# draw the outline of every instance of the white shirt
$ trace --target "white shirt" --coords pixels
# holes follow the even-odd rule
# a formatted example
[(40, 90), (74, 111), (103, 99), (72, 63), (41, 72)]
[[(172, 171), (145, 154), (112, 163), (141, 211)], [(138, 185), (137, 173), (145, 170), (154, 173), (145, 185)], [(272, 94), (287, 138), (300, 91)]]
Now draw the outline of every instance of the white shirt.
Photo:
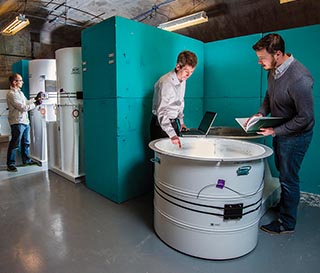
[(288, 59), (277, 68), (276, 68), (274, 77), (275, 79), (279, 79), (286, 71), (294, 60), (294, 59), (293, 55), (290, 54)]
[(153, 100), (152, 113), (157, 116), (159, 123), (161, 127), (167, 134), (170, 138), (176, 135), (173, 127), (172, 127), (170, 119), (179, 118), (180, 124), (184, 124), (183, 118), (184, 116), (183, 112), (184, 108), (184, 98), (186, 86), (186, 81), (180, 82), (174, 70), (166, 74), (161, 77), (156, 83), (154, 87), (154, 93)]
[(10, 91), (7, 94), (7, 103), (9, 110), (8, 116), (8, 120), (10, 125), (17, 124), (29, 124), (28, 112), (36, 107), (34, 103), (34, 99), (27, 100), (23, 93), (19, 88), (17, 89), (10, 87)]

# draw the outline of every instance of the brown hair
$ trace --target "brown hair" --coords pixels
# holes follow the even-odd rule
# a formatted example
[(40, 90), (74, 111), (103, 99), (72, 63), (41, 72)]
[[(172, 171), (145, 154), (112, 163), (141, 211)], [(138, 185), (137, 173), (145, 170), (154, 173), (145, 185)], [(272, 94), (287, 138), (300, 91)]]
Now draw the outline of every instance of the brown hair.
[(189, 65), (194, 68), (195, 66), (196, 68), (197, 62), (198, 62), (197, 57), (193, 52), (189, 51), (183, 51), (178, 55), (177, 60), (177, 64), (179, 64), (181, 69), (183, 67), (186, 65)]
[(271, 33), (273, 34), (269, 34), (262, 38), (255, 44), (254, 44), (252, 48), (256, 51), (264, 49), (270, 54), (275, 54), (278, 50), (282, 52), (284, 55), (285, 51), (285, 43), (282, 37), (279, 35), (275, 33)]
[(16, 73), (12, 74), (9, 76), (9, 78), (10, 85), (12, 85), (14, 81), (18, 79), (19, 76), (22, 77), (20, 74)]

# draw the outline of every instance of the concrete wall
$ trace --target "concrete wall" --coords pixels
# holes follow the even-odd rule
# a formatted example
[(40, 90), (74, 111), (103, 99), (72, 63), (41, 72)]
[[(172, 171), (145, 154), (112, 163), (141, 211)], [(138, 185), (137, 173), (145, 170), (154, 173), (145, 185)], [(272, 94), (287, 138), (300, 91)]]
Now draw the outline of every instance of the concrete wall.
[(62, 41), (57, 42), (49, 44), (41, 43), (37, 35), (29, 30), (29, 28), (25, 28), (13, 36), (8, 36), (0, 35), (0, 88), (8, 88), (8, 77), (12, 70), (12, 65), (22, 60), (41, 59), (48, 59), (55, 58), (55, 50), (61, 48), (65, 47), (68, 45)]

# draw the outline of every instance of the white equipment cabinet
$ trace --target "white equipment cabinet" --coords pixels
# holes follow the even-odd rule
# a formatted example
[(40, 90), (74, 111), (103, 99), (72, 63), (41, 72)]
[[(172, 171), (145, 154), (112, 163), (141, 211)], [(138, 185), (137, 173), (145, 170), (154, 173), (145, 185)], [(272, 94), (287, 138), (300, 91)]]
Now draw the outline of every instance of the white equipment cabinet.
[(31, 139), (30, 152), (30, 156), (34, 159), (46, 165), (48, 160), (47, 153), (47, 121), (56, 121), (56, 113), (55, 108), (57, 101), (56, 92), (55, 88), (51, 88), (46, 92), (47, 87), (55, 84), (56, 78), (56, 61), (53, 59), (38, 59), (29, 61), (29, 93), (30, 99), (35, 98), (39, 91), (46, 93), (46, 98), (41, 105), (32, 111), (30, 111)]
[(50, 134), (53, 138), (49, 151), (49, 170), (57, 173), (61, 175), (75, 183), (80, 182), (84, 179), (84, 167), (83, 144), (83, 114), (82, 91), (82, 74), (81, 47), (71, 47), (69, 48), (63, 48), (56, 51), (57, 79), (57, 122), (49, 124)]

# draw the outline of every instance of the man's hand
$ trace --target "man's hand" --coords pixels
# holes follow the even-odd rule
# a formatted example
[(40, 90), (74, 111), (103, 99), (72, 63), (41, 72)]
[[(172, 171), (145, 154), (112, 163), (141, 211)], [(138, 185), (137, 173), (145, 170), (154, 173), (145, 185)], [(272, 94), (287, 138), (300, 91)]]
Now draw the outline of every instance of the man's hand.
[(270, 127), (271, 128), (260, 128), (260, 131), (258, 131), (255, 133), (266, 136), (272, 135), (274, 138), (275, 134), (274, 129)]
[(259, 117), (264, 116), (260, 113), (256, 113), (258, 114), (255, 114), (248, 119), (245, 123), (244, 126), (246, 127), (250, 120), (255, 117)]
[(171, 142), (176, 145), (178, 145), (179, 148), (181, 148), (181, 144), (180, 139), (178, 136), (175, 136), (171, 137)]
[(42, 103), (42, 101), (45, 97), (45, 93), (43, 92), (39, 92), (35, 98), (35, 102), (34, 102), (36, 106), (41, 105)]
[(189, 130), (185, 124), (182, 124), (180, 130), (182, 132), (189, 131)]

